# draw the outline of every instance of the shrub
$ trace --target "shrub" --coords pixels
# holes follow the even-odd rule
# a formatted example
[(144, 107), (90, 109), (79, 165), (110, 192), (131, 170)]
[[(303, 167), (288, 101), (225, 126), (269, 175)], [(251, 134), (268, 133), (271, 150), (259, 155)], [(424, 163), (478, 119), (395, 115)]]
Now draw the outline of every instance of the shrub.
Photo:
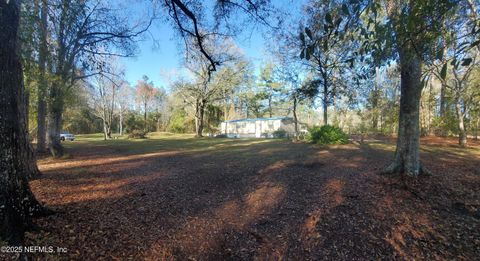
[(285, 130), (279, 129), (281, 130), (277, 130), (272, 133), (274, 138), (286, 138), (287, 136), (287, 132)]
[(338, 127), (333, 126), (329, 125), (323, 125), (325, 126), (317, 127), (313, 127), (313, 128), (309, 130), (309, 134), (308, 139), (310, 141), (317, 144), (344, 144), (348, 143), (348, 136)]
[(194, 129), (193, 124), (192, 126), (193, 121), (189, 118), (185, 110), (183, 109), (178, 109), (173, 111), (167, 127), (167, 131), (175, 133), (186, 133)]
[(142, 118), (140, 117), (139, 117), (133, 113), (129, 113), (125, 118), (124, 127), (125, 132), (130, 133), (134, 132), (135, 131), (143, 130), (144, 128), (144, 122)]
[(128, 134), (128, 138), (139, 139), (145, 139), (146, 137), (146, 133), (142, 130), (133, 130)]

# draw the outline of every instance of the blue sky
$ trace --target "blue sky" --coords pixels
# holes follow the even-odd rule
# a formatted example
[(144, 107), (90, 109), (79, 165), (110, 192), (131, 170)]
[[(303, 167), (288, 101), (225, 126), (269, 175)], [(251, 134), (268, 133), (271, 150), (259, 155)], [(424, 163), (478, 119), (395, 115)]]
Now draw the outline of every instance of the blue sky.
[[(125, 75), (126, 79), (131, 85), (135, 85), (137, 80), (141, 79), (143, 75), (147, 75), (149, 79), (153, 81), (155, 86), (160, 86), (168, 90), (168, 82), (165, 77), (166, 76), (174, 79), (177, 74), (183, 70), (177, 44), (172, 26), (167, 22), (156, 21), (150, 28), (150, 35), (146, 35), (144, 40), (138, 43), (138, 52), (136, 57), (121, 59), (125, 69)], [(235, 38), (236, 44), (244, 51), (246, 58), (253, 62), (257, 70), (262, 61), (268, 60), (268, 54), (265, 50), (265, 41), (260, 30), (245, 29), (241, 36)], [(281, 8), (288, 7), (291, 12), (293, 7), (298, 8), (301, 1), (285, 0), (287, 1), (272, 1), (277, 6)], [(143, 7), (133, 7), (138, 9)]]
[[(122, 59), (125, 69), (125, 77), (133, 86), (145, 74), (154, 82), (155, 86), (160, 86), (167, 88), (165, 78), (165, 74), (175, 78), (175, 74), (182, 70), (181, 60), (177, 45), (178, 40), (174, 38), (174, 34), (173, 30), (169, 24), (155, 24), (150, 30), (155, 39), (150, 36), (138, 43), (138, 55), (135, 57)], [(258, 67), (264, 57), (265, 52), (264, 45), (264, 40), (260, 32), (252, 31), (251, 37), (247, 39), (235, 39), (237, 44), (245, 53), (246, 57), (254, 63)]]

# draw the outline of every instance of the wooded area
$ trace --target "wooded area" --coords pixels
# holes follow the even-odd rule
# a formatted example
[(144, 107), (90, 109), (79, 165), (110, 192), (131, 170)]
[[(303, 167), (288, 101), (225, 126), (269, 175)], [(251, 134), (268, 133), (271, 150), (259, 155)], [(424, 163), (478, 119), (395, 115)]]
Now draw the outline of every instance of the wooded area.
[[(284, 8), (292, 2), (225, 0), (220, 1), (146, 0), (141, 1), (63, 0), (0, 0), (0, 246), (40, 245), (45, 232), (30, 237), (27, 232), (50, 228), (56, 236), (45, 240), (59, 244), (64, 236), (56, 225), (71, 226), (61, 216), (69, 217), (79, 207), (65, 189), (80, 189), (78, 202), (89, 201), (102, 205), (107, 198), (127, 198), (130, 193), (116, 189), (125, 186), (135, 195), (147, 195), (136, 214), (146, 212), (151, 222), (157, 222), (148, 208), (156, 206), (175, 217), (201, 219), (174, 239), (181, 247), (151, 242), (153, 251), (128, 249), (120, 259), (142, 256), (147, 259), (277, 259), (374, 259), (468, 259), (480, 256), (478, 229), (465, 231), (465, 227), (480, 228), (479, 156), (480, 102), (480, 2), (473, 0), (390, 1), (386, 0), (304, 0), (299, 10)], [(380, 255), (359, 248), (350, 253), (342, 242), (338, 255), (321, 251), (331, 247), (326, 240), (315, 252), (314, 231), (331, 236), (336, 243), (341, 237), (331, 234), (337, 218), (357, 229), (358, 222), (372, 219), (374, 206), (365, 200), (374, 194), (379, 206), (395, 209), (394, 203), (411, 218), (422, 217), (418, 224), (425, 225), (427, 213), (414, 209), (427, 204), (441, 232), (436, 234), (423, 227), (411, 232), (414, 238), (420, 233), (434, 252), (431, 256), (423, 250), (405, 250), (406, 246), (419, 241), (386, 236), (382, 226), (367, 236)], [(174, 32), (182, 73), (164, 75), (164, 83), (153, 82), (150, 75), (142, 75), (133, 83), (126, 78), (125, 59), (138, 55), (140, 42), (152, 36), (152, 27), (166, 23)], [(281, 129), (260, 136), (282, 138), (278, 140), (230, 139), (220, 124), (242, 119), (271, 119), (292, 118), (293, 134)], [(292, 229), (294, 223), (283, 226), (282, 217), (270, 217), (262, 236), (256, 227), (268, 211), (302, 220), (309, 204), (299, 203), (298, 190), (318, 209), (309, 209), (302, 234), (283, 241), (281, 228)], [(242, 35), (254, 33), (263, 35), (267, 50), (260, 61), (254, 61), (240, 46)], [(450, 238), (457, 232), (466, 233), (466, 239), (449, 247), (430, 243), (443, 237)], [(193, 205), (175, 197), (174, 187), (188, 200), (205, 199), (197, 205), (214, 212), (212, 221)], [(105, 256), (73, 250), (74, 244), (66, 243), (70, 251), (67, 258), (112, 258), (114, 254)], [(145, 240), (170, 240), (171, 231), (158, 230), (158, 235), (147, 233)], [(205, 240), (205, 245), (180, 239), (186, 231)], [(221, 199), (241, 198), (247, 206), (239, 207), (237, 201), (224, 206)], [(61, 136), (66, 131), (77, 135), (75, 142), (63, 142)], [(323, 227), (318, 221), (323, 210), (333, 211)], [(435, 193), (436, 188), (454, 207), (444, 207), (441, 197), (421, 192)], [(214, 239), (203, 229), (225, 233), (225, 239)], [(216, 188), (236, 185), (246, 190), (229, 192)], [(154, 203), (157, 194), (170, 199), (172, 204)], [(252, 251), (248, 254), (234, 245), (221, 245), (230, 240)], [(449, 230), (441, 219), (458, 222), (458, 226)], [(239, 172), (229, 167), (240, 162), (247, 164)], [(109, 181), (99, 178), (92, 166), (97, 166)], [(162, 229), (172, 221), (158, 216)], [(147, 187), (149, 177), (157, 185), (166, 189)], [(126, 229), (123, 234), (132, 236), (143, 232)], [(354, 216), (355, 224), (343, 219), (345, 213)], [(16, 251), (20, 258), (39, 256)], [(330, 192), (315, 198), (317, 188)], [(417, 223), (398, 217), (405, 224), (415, 227)], [(93, 183), (83, 188), (81, 176)], [(102, 187), (111, 188), (112, 194), (101, 194)], [(140, 172), (153, 173), (149, 176), (139, 176), (132, 165)], [(250, 172), (272, 177), (252, 178)], [(178, 173), (163, 181), (163, 173)], [(231, 226), (220, 225), (216, 220), (227, 220)], [(86, 213), (99, 206), (85, 205)], [(243, 210), (251, 216), (234, 217)], [(386, 248), (376, 237), (386, 237)], [(123, 208), (114, 204), (111, 214)], [(144, 239), (134, 238), (134, 246)], [(234, 228), (242, 232), (227, 234)], [(309, 178), (294, 173), (309, 173)], [(364, 208), (352, 210), (355, 204)], [(365, 244), (353, 239), (355, 245)], [(297, 242), (309, 242), (298, 247)], [(142, 226), (128, 221), (131, 226)]]

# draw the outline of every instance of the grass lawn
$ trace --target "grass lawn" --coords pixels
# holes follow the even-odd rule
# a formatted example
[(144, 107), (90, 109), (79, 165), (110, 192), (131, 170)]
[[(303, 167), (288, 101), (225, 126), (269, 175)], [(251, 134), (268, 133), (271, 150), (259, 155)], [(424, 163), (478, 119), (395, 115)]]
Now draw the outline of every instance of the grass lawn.
[(101, 135), (78, 135), (76, 141), (64, 143), (69, 156), (58, 160), (43, 158), (38, 161), (44, 176), (30, 183), (35, 195), (58, 214), (36, 220), (42, 231), (28, 234), (26, 245), (43, 245), (68, 248), (67, 254), (36, 254), (31, 256), (38, 259), (119, 260), (253, 260), (277, 259), (306, 260), (447, 259), (474, 260), (480, 257), (480, 143), (474, 143), (467, 149), (457, 147), (453, 139), (428, 138), (422, 140), (422, 161), (435, 175), (406, 183), (399, 178), (377, 175), (393, 156), (394, 144), (391, 140), (369, 140), (361, 144), (356, 143), (329, 147), (271, 139), (224, 139), (208, 138), (196, 139), (191, 135), (155, 133), (144, 140), (118, 139), (103, 141)]

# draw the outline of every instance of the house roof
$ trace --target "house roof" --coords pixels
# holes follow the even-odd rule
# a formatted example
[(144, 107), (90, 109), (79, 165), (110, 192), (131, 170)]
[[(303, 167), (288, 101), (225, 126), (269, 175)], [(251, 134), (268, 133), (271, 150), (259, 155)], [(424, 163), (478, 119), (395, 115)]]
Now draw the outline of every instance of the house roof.
[(223, 121), (229, 123), (238, 122), (245, 122), (260, 121), (277, 120), (288, 119), (291, 117), (282, 116), (284, 117), (280, 117), (262, 118), (257, 118), (241, 119), (225, 121)]

